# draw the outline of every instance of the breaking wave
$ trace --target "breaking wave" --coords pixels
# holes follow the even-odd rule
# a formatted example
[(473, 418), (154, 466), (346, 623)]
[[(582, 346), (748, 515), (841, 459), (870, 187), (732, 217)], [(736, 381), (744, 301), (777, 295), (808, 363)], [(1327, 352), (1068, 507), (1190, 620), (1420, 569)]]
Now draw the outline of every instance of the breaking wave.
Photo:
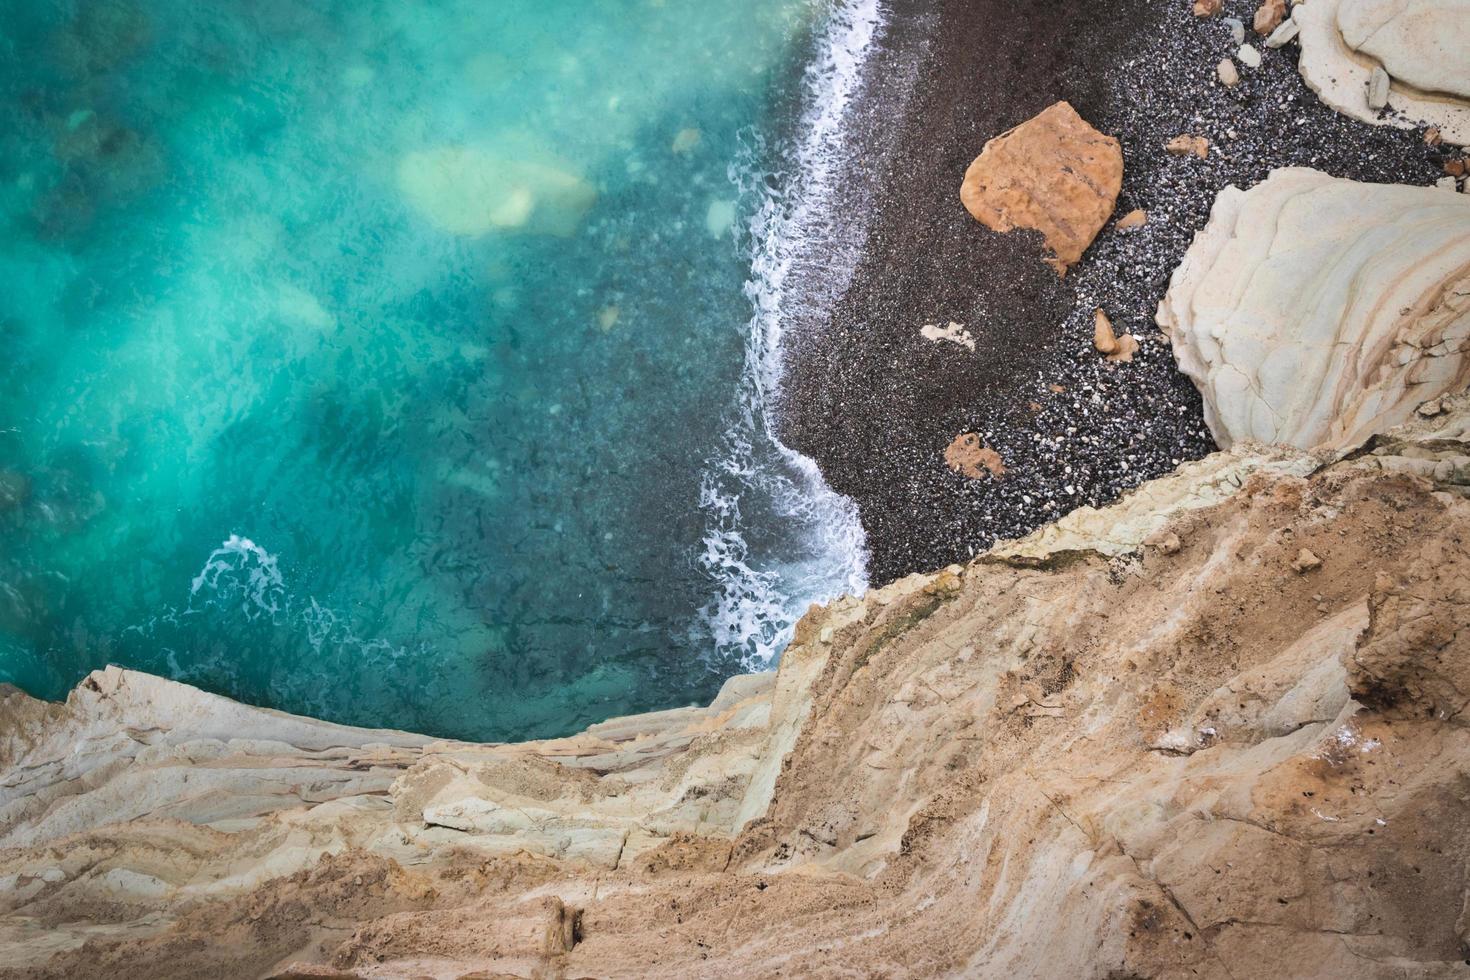
[(868, 55), (884, 28), (880, 0), (856, 0), (834, 6), (804, 75), (798, 136), (777, 174), (765, 172), (753, 162), (766, 148), (748, 139), (746, 157), (730, 170), (750, 217), (746, 238), (753, 272), (745, 288), (753, 307), (738, 402), (723, 436), (721, 448), (702, 473), (700, 506), (708, 522), (699, 564), (715, 583), (715, 595), (701, 613), (719, 654), (736, 656), (747, 670), (771, 667), (792, 635), (795, 622), (810, 604), (866, 589), (867, 549), (856, 505), (827, 486), (814, 461), (784, 445), (778, 437), (775, 416), (782, 380), (783, 341), (794, 325), (818, 320), (846, 287), (856, 263), (861, 236), (847, 218), (840, 229), (834, 220), (838, 181), (849, 158), (844, 125), (863, 86)]

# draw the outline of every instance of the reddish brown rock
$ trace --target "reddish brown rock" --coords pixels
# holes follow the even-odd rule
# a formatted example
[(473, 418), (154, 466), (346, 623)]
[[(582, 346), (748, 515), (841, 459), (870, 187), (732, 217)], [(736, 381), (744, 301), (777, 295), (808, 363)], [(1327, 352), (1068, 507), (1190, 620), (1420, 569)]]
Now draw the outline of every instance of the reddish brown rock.
[(999, 454), (994, 450), (986, 446), (980, 436), (974, 433), (963, 433), (955, 438), (946, 449), (944, 455), (946, 465), (956, 472), (970, 479), (978, 479), (988, 476), (998, 478), (1005, 474), (1006, 468)]
[(1177, 156), (1194, 155), (1202, 159), (1208, 157), (1209, 143), (1207, 139), (1201, 136), (1182, 134), (1171, 139), (1166, 145), (1167, 152)]
[(1131, 362), (1133, 356), (1138, 350), (1138, 342), (1130, 333), (1120, 337), (1115, 334), (1110, 319), (1102, 309), (1096, 309), (1095, 314), (1095, 323), (1094, 340), (1095, 348), (1111, 362)]
[(1211, 17), (1216, 16), (1222, 12), (1223, 6), (1223, 0), (1194, 0), (1192, 9), (1195, 16), (1200, 17)]
[(1287, 11), (1287, 5), (1286, 0), (1264, 0), (1256, 11), (1253, 21), (1253, 29), (1262, 36), (1270, 35), (1284, 21)]
[(1113, 212), (1122, 181), (1123, 161), (1119, 141), (1096, 130), (1080, 117), (1068, 102), (1058, 102), (1027, 122), (991, 140), (967, 170), (960, 193), (963, 204), (973, 217), (995, 231), (1008, 232), (1018, 228), (1040, 231), (1053, 257), (1045, 260), (1062, 275), (1077, 262)]
[(1134, 209), (1117, 221), (1114, 227), (1116, 231), (1131, 231), (1146, 226), (1148, 219), (1148, 211), (1141, 209)]

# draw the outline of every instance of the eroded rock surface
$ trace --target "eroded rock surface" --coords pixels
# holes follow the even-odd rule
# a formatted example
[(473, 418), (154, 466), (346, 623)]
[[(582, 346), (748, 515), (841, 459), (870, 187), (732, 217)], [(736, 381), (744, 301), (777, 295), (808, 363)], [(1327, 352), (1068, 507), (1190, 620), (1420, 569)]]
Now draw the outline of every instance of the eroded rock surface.
[(969, 214), (998, 233), (1027, 228), (1041, 233), (1052, 256), (1045, 261), (1061, 274), (1078, 261), (1113, 212), (1122, 182), (1123, 160), (1119, 141), (1092, 128), (1068, 102), (1058, 102), (1028, 121), (989, 141), (967, 170), (959, 195)]
[[(1371, 122), (1402, 126), (1431, 125), (1439, 127), (1447, 140), (1463, 145), (1470, 142), (1470, 0), (1313, 0), (1295, 5), (1292, 15), (1300, 28), (1301, 72), (1310, 87), (1329, 105), (1350, 116)], [(1390, 79), (1386, 113), (1381, 113), (1369, 103), (1371, 82), (1375, 68), (1381, 68)]]
[(97, 673), (60, 706), (9, 693), (0, 709), (0, 977), (812, 976), (915, 975), (1232, 978), (1281, 974), (1283, 948), (1312, 975), (1346, 978), (1451, 976), (1462, 970), (1470, 854), (1470, 477), (1470, 398), (1446, 397), (1433, 411), (1341, 458), (1239, 447), (1144, 488), (1126, 501), (972, 562), (809, 612), (776, 674), (734, 679), (713, 705), (608, 722), (570, 740), (482, 747), (336, 727), (235, 705), (180, 685), (115, 669)]
[(1158, 310), (1158, 322), (1171, 338), (1177, 363), (1202, 391), (1207, 422), (1222, 447), (1244, 439), (1298, 446), (1345, 447), (1407, 419), (1416, 406), (1443, 393), (1463, 390), (1470, 374), (1470, 196), (1433, 188), (1358, 183), (1299, 168), (1279, 170), (1248, 192), (1228, 187), (1219, 195), (1207, 227), (1197, 235)]

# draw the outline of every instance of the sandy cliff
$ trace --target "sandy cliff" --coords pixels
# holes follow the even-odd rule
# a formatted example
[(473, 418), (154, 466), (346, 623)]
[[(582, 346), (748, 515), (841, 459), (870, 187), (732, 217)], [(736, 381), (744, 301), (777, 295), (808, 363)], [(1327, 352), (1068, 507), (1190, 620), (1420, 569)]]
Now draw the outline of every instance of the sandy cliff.
[(987, 976), (1258, 976), (1274, 972), (1284, 948), (1327, 976), (1440, 976), (1463, 970), (1470, 829), (1470, 736), (1463, 717), (1470, 684), (1470, 399), (1456, 400), (1339, 458), (1243, 445), (976, 562), (810, 611), (777, 674), (734, 679), (714, 705), (606, 723), (572, 739), (512, 746), (473, 746), (334, 726), (244, 707), (156, 678), (111, 669), (91, 676), (59, 707), (10, 693), (0, 714), (0, 933), (9, 952), (0, 976), (610, 976), (931, 974), (960, 971)]

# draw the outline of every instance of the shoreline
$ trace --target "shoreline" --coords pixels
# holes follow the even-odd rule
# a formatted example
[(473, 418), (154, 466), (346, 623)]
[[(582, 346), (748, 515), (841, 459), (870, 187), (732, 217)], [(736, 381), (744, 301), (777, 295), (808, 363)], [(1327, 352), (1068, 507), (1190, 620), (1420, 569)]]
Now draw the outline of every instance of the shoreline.
[[(747, 671), (774, 667), (808, 606), (867, 590), (867, 547), (855, 504), (826, 484), (816, 461), (785, 444), (779, 435), (787, 339), (814, 330), (830, 315), (862, 259), (867, 227), (862, 217), (871, 210), (877, 186), (865, 176), (864, 160), (890, 152), (893, 133), (853, 125), (870, 107), (902, 105), (910, 94), (930, 23), (926, 17), (894, 18), (881, 0), (833, 2), (801, 61), (796, 97), (772, 134), (778, 151), (763, 169), (739, 166), (741, 200), (754, 200), (740, 241), (749, 254), (750, 270), (745, 288), (752, 305), (743, 370), (722, 449), (704, 465), (699, 504), (710, 525), (699, 561), (715, 584), (714, 597), (701, 613), (719, 649), (738, 649)], [(779, 563), (749, 544), (777, 533), (792, 540)], [(836, 215), (857, 215), (857, 220), (833, 220)]]
[[(880, 153), (858, 156), (877, 202), (856, 270), (825, 321), (799, 325), (788, 340), (779, 422), (782, 441), (817, 462), (829, 486), (857, 502), (867, 539), (871, 585), (969, 559), (1000, 539), (1017, 538), (1079, 506), (1103, 506), (1134, 486), (1214, 450), (1196, 389), (1182, 374), (1152, 317), (1175, 268), (1223, 186), (1253, 186), (1277, 166), (1306, 165), (1362, 181), (1429, 184), (1440, 174), (1419, 131), (1376, 127), (1341, 116), (1315, 99), (1298, 72), (1296, 47), (1264, 51), (1263, 64), (1230, 90), (1215, 81), (1214, 65), (1234, 49), (1222, 20), (1194, 18), (1186, 4), (1164, 6), (1136, 0), (1102, 9), (1039, 2), (1022, 19), (998, 3), (898, 1), (889, 15), (895, 24), (934, 20), (925, 40), (899, 35), (894, 44), (918, 51), (919, 72), (905, 112), (887, 112), (880, 93), (850, 125), (869, 129), (854, 137)], [(999, 235), (974, 222), (957, 200), (961, 176), (987, 141), (1062, 98), (1123, 145), (1126, 171), (1114, 218), (1139, 207), (1151, 212), (1148, 226), (1129, 234), (1106, 227), (1064, 280), (1043, 264), (1037, 237), (1025, 232)], [(944, 447), (963, 432), (977, 432), (1000, 453), (1008, 472), (1001, 480), (968, 480), (944, 466)], [(1131, 364), (1107, 364), (1092, 349), (1092, 313), (1099, 307), (1143, 345)], [(952, 321), (966, 325), (977, 350), (922, 339), (921, 325)], [(1202, 133), (1213, 145), (1207, 160), (1169, 156), (1163, 144), (1180, 133)], [(1253, 4), (1230, 0), (1223, 14), (1249, 21)]]

